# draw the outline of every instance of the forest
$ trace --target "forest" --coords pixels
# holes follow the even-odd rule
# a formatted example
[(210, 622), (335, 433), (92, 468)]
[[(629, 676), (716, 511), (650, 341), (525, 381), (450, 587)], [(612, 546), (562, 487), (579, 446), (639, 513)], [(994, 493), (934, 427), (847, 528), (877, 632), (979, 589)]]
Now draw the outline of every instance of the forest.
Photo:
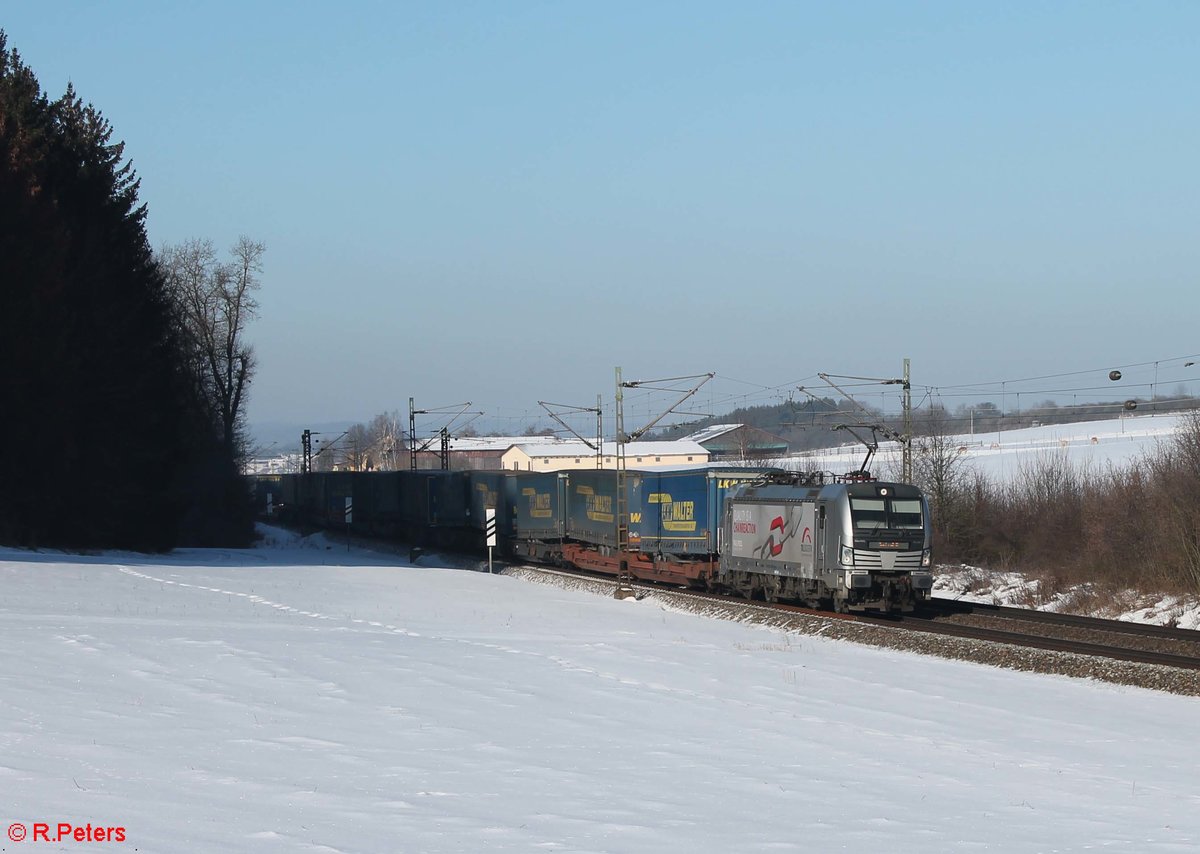
[[(0, 31), (0, 378), (6, 416), (0, 419), (0, 543), (29, 547), (167, 549), (180, 545), (245, 545), (253, 536), (253, 522), (238, 466), (243, 443), (238, 430), (240, 409), (222, 406), (223, 382), (245, 368), (238, 390), (243, 390), (252, 370), (252, 355), (220, 310), (219, 301), (189, 309), (179, 276), (151, 250), (146, 231), (147, 207), (139, 202), (139, 178), (108, 120), (71, 87), (55, 100), (43, 93), (36, 76)], [(208, 280), (210, 298), (236, 290), (237, 283), (223, 275)], [(257, 272), (254, 258), (240, 282), (252, 289)], [(223, 361), (212, 356), (236, 343)]]

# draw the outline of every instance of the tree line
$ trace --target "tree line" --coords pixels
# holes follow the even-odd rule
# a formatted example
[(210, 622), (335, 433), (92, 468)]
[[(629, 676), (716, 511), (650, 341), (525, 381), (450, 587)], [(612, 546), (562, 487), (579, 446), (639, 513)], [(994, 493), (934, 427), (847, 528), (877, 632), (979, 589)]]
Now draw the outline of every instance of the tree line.
[(238, 475), (243, 405), (253, 370), (253, 351), (244, 341), (245, 323), (254, 313), (263, 246), (248, 239), (237, 242), (229, 262), (218, 263), (209, 244), (189, 243), (154, 254), (146, 237), (146, 206), (138, 201), (139, 180), (109, 122), (69, 86), (64, 96), (51, 100), (0, 29), (0, 392), (6, 405), (0, 426), (0, 542), (37, 547), (167, 549), (177, 545), (245, 545), (253, 531), (249, 500)]

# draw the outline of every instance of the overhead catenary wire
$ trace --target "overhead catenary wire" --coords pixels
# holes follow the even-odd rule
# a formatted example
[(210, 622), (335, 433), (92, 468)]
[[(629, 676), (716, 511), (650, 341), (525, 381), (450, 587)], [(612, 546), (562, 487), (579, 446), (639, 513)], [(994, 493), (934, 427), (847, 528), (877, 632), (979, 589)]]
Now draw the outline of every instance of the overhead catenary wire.
[[(914, 413), (956, 405), (969, 414), (973, 399), (994, 405), (1007, 416), (1019, 393), (1021, 415), (1033, 415), (1054, 410), (1054, 406), (1090, 411), (1102, 410), (1128, 399), (1152, 400), (1165, 407), (1188, 400), (1195, 383), (1200, 383), (1200, 353), (1073, 370), (1021, 375), (1013, 378), (951, 383), (911, 383), (921, 400), (913, 406)], [(793, 390), (818, 378), (814, 372), (800, 379), (774, 384), (717, 372), (707, 390), (701, 407), (691, 407), (681, 421), (661, 425), (660, 429), (698, 424), (743, 409), (796, 403)], [(541, 424), (543, 430), (550, 426), (544, 412), (523, 408), (495, 407), (485, 417), (487, 422), (498, 426)], [(650, 418), (656, 395), (660, 396), (667, 383), (659, 379), (653, 388), (627, 388), (626, 405), (630, 413)], [(878, 391), (863, 399), (882, 414), (899, 412), (901, 396), (898, 392)], [(846, 379), (840, 384), (845, 391), (855, 395), (867, 388), (878, 387), (878, 382), (850, 372), (830, 375)], [(1125, 373), (1119, 385), (1099, 379), (1115, 369)], [(1169, 383), (1182, 386), (1166, 397), (1160, 390)], [(847, 406), (830, 399), (842, 417), (848, 414)], [(601, 408), (611, 412), (614, 401), (608, 395)], [(1084, 404), (1077, 400), (1082, 396), (1090, 399)], [(1031, 406), (1029, 400), (1039, 400)]]

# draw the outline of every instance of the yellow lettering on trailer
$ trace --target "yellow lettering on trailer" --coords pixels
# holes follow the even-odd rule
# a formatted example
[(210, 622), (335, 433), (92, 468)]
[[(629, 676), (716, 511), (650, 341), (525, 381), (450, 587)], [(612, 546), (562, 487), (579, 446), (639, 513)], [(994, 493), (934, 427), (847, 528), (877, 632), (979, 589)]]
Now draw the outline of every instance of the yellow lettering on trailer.
[(696, 530), (695, 513), (695, 501), (678, 501), (661, 505), (662, 526), (664, 530), (675, 532), (691, 532)]
[(536, 493), (536, 490), (527, 490), (529, 497), (530, 518), (552, 518), (551, 497), (551, 493)]
[(614, 521), (611, 495), (595, 495), (589, 491), (587, 495), (586, 514), (591, 521), (610, 522)]

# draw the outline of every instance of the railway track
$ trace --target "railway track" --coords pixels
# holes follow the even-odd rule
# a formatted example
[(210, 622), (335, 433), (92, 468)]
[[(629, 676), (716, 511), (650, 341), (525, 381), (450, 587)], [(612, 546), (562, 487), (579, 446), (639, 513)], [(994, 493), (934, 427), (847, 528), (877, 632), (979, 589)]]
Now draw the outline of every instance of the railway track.
[[(1041, 619), (1042, 612), (1029, 611), (1024, 615), (1009, 613), (1001, 617), (987, 616), (981, 621), (964, 622), (933, 615), (906, 615), (894, 623), (910, 630), (1005, 644), (1027, 648), (1069, 653), (1104, 659), (1200, 671), (1200, 645), (1193, 639), (1172, 638), (1164, 643), (1162, 635), (1154, 631), (1144, 633), (1133, 630), (1112, 631), (1104, 625), (1113, 621), (1077, 617), (1064, 621)], [(877, 618), (881, 622), (890, 622), (888, 618)], [(1021, 611), (1025, 609), (1006, 609), (1010, 611)], [(1162, 627), (1141, 627), (1151, 629)]]
[[(1101, 661), (1124, 662), (1200, 672), (1200, 633), (1189, 630), (1135, 624), (1109, 620), (947, 600), (934, 600), (923, 612), (899, 616), (877, 616), (857, 614), (836, 614), (792, 605), (764, 603), (641, 582), (634, 585), (636, 591), (721, 606), (722, 610), (744, 610), (814, 618), (899, 631), (999, 644), (1017, 648), (1085, 656)], [(605, 575), (557, 568), (553, 572), (602, 583), (613, 581)], [(546, 568), (529, 566), (524, 569), (546, 572)]]
[(1059, 626), (1077, 626), (1094, 630), (1140, 637), (1154, 637), (1177, 641), (1192, 641), (1200, 648), (1200, 632), (1193, 630), (1060, 613), (939, 598), (933, 598), (927, 606), (925, 611), (936, 613), (939, 619), (963, 615)]
[(1109, 658), (1200, 670), (1200, 633), (1190, 630), (1010, 607), (934, 599), (924, 615), (943, 625), (957, 625), (1004, 633), (1009, 632), (1030, 638), (1041, 637), (1045, 648), (1052, 648), (1051, 643), (1077, 644), (1075, 651)]

